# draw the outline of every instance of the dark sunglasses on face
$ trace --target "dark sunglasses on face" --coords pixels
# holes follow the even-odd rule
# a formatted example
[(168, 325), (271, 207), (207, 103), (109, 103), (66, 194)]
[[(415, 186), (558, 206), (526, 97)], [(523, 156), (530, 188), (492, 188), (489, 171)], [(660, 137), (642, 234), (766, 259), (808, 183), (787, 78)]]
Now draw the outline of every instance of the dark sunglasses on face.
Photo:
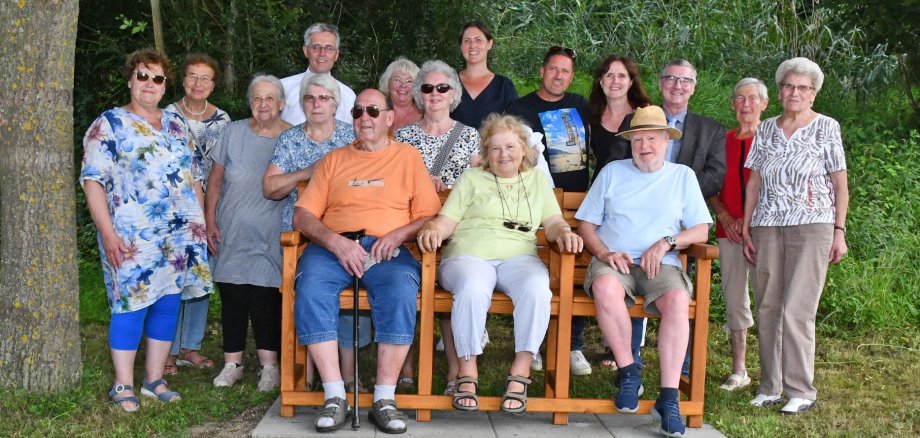
[(150, 76), (147, 72), (137, 71), (135, 75), (136, 79), (140, 82), (147, 82), (149, 78), (157, 85), (161, 85), (166, 81), (166, 77), (162, 75)]
[(532, 229), (529, 225), (510, 220), (506, 220), (503, 222), (503, 226), (508, 229), (512, 230), (516, 229), (523, 232), (528, 232)]
[(378, 118), (382, 111), (389, 111), (389, 108), (382, 109), (374, 105), (370, 105), (363, 107), (356, 105), (351, 109), (351, 114), (354, 120), (360, 118), (365, 111), (372, 118)]
[(432, 84), (426, 84), (421, 85), (420, 89), (422, 93), (426, 94), (430, 94), (435, 90), (442, 94), (446, 93), (452, 89), (450, 85), (445, 83), (441, 83), (436, 85)]

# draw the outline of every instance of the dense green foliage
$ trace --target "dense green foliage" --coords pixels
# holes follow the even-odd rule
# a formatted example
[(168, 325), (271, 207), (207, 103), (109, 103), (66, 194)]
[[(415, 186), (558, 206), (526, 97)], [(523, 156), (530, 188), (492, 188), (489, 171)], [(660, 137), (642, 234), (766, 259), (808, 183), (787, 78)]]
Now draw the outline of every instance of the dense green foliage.
[[(841, 25), (833, 8), (815, 8), (813, 1), (761, 2), (746, 0), (690, 0), (558, 1), (482, 0), (463, 2), (427, 1), (316, 1), (162, 0), (166, 49), (177, 65), (187, 51), (206, 51), (225, 64), (223, 80), (211, 100), (237, 118), (248, 116), (244, 93), (249, 78), (258, 71), (282, 77), (302, 71), (307, 66), (301, 52), (303, 30), (315, 20), (336, 23), (342, 31), (342, 50), (333, 74), (356, 89), (376, 85), (378, 74), (399, 54), (419, 62), (436, 57), (462, 69), (456, 33), (463, 22), (477, 17), (491, 24), (496, 40), (490, 61), (494, 70), (514, 78), (521, 95), (537, 87), (538, 65), (547, 46), (558, 44), (576, 48), (578, 76), (571, 90), (587, 94), (594, 63), (611, 53), (625, 53), (639, 60), (647, 90), (658, 102), (657, 73), (662, 63), (679, 56), (699, 66), (699, 84), (690, 106), (696, 112), (714, 117), (730, 128), (736, 124), (728, 103), (732, 85), (743, 76), (757, 76), (770, 85), (778, 62), (793, 56), (808, 56), (820, 64), (828, 76), (815, 108), (841, 121), (848, 160), (851, 193), (848, 241), (851, 253), (840, 266), (832, 267), (819, 313), (820, 329), (840, 333), (916, 325), (920, 317), (920, 272), (917, 254), (920, 205), (915, 188), (920, 179), (920, 144), (915, 117), (904, 97), (894, 57), (887, 53), (875, 28), (869, 36), (862, 27)], [(106, 108), (126, 103), (127, 90), (117, 72), (125, 53), (154, 43), (146, 1), (129, 4), (107, 0), (82, 1), (77, 50), (75, 105), (76, 156), (81, 158), (80, 138), (91, 120)], [(86, 260), (95, 260), (95, 231), (84, 207), (79, 207), (81, 253)], [(718, 277), (714, 278), (714, 321), (721, 319)], [(172, 86), (162, 104), (170, 103), (181, 91)], [(778, 115), (779, 106), (774, 100), (764, 116)], [(914, 34), (903, 36), (915, 48), (920, 46)]]

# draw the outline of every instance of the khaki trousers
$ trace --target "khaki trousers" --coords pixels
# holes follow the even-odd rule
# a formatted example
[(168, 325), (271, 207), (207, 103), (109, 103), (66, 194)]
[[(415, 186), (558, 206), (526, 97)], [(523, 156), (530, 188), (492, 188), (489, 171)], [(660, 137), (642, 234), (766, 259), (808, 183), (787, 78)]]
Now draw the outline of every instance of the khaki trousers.
[(833, 240), (833, 224), (808, 224), (793, 226), (769, 227), (752, 227), (751, 234), (757, 249), (754, 285), (759, 337), (759, 349), (761, 365), (761, 380), (759, 394), (778, 395), (785, 392), (787, 396), (815, 400), (817, 392), (814, 386), (815, 322), (819, 300), (825, 283), (830, 248)]
[(720, 268), (723, 298), (726, 306), (726, 325), (729, 330), (736, 331), (749, 329), (754, 323), (750, 307), (750, 301), (748, 285), (754, 269), (752, 265), (744, 257), (741, 244), (735, 243), (727, 238), (718, 238)]

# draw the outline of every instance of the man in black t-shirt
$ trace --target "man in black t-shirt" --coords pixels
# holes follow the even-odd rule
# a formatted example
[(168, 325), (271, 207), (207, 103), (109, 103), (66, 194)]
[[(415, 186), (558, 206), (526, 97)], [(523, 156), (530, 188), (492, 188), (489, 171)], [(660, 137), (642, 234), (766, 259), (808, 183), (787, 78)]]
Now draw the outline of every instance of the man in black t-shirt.
[(544, 57), (543, 63), (540, 69), (541, 85), (539, 89), (511, 103), (505, 112), (522, 117), (534, 131), (543, 134), (544, 154), (549, 166), (555, 186), (568, 191), (587, 191), (589, 181), (588, 176), (589, 103), (582, 95), (566, 92), (574, 77), (575, 53), (572, 49), (556, 46), (550, 48)]

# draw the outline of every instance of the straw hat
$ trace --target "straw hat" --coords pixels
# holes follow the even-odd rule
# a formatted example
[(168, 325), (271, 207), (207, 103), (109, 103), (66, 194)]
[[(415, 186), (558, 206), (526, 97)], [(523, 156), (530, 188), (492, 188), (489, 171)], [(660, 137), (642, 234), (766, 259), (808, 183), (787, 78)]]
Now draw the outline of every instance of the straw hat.
[(681, 131), (673, 127), (669, 127), (663, 110), (657, 106), (651, 105), (636, 110), (630, 124), (630, 129), (616, 134), (629, 139), (632, 132), (655, 130), (665, 130), (668, 132), (670, 139), (679, 139), (682, 135)]

